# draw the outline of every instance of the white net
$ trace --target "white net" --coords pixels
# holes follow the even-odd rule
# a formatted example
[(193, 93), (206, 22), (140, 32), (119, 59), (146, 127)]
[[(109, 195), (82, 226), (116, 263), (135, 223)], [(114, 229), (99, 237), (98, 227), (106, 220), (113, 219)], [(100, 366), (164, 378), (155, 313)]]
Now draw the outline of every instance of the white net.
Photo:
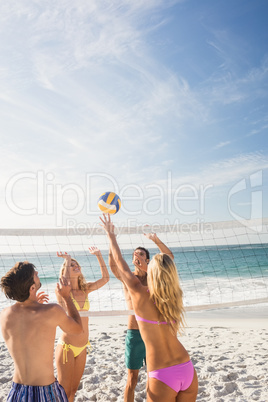
[[(143, 233), (153, 231), (157, 233), (159, 238), (173, 251), (184, 294), (184, 303), (187, 310), (196, 310), (257, 303), (268, 302), (268, 218), (260, 220), (237, 222), (236, 221), (207, 223), (191, 225), (166, 225), (155, 227), (129, 227), (117, 228), (118, 235), (117, 239), (127, 263), (132, 267), (132, 254), (135, 247), (142, 246), (149, 249), (151, 256), (159, 251), (153, 242), (146, 238)], [(108, 239), (101, 228), (79, 230), (70, 229), (0, 229), (0, 275), (3, 276), (16, 262), (27, 260), (36, 265), (42, 284), (42, 290), (48, 293), (51, 302), (56, 302), (55, 287), (58, 280), (62, 260), (56, 256), (57, 251), (68, 252), (73, 258), (77, 259), (87, 280), (93, 282), (102, 276), (96, 257), (88, 252), (88, 246), (96, 246), (101, 250), (110, 273), (110, 280), (105, 286), (89, 295), (91, 307), (89, 315), (119, 315), (128, 313), (123, 293), (121, 282), (114, 277), (108, 266)], [(0, 309), (10, 303), (1, 291), (0, 296)]]

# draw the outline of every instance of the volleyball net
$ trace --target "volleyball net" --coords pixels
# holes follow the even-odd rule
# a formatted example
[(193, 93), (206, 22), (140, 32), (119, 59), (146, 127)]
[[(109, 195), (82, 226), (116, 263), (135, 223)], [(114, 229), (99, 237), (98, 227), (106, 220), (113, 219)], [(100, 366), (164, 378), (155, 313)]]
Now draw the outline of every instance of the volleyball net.
[[(263, 303), (268, 303), (268, 217), (261, 220), (200, 223), (195, 224), (161, 225), (116, 228), (118, 242), (124, 258), (133, 270), (132, 258), (133, 250), (140, 246), (147, 248), (152, 256), (158, 252), (157, 246), (143, 234), (155, 232), (164, 244), (170, 248), (174, 256), (184, 294), (184, 305), (188, 311)], [(0, 276), (4, 275), (16, 262), (27, 260), (35, 265), (38, 271), (42, 286), (41, 290), (49, 294), (49, 302), (56, 302), (55, 289), (63, 259), (57, 257), (57, 252), (67, 252), (80, 263), (83, 273), (87, 281), (93, 282), (101, 278), (101, 273), (96, 256), (89, 254), (88, 246), (97, 246), (101, 251), (110, 274), (110, 280), (105, 286), (89, 294), (91, 308), (88, 315), (122, 315), (129, 314), (124, 296), (121, 282), (114, 277), (108, 265), (108, 257), (109, 243), (106, 235), (101, 227), (94, 228), (46, 229), (0, 229)], [(12, 302), (7, 300), (2, 292), (0, 292), (0, 309)]]

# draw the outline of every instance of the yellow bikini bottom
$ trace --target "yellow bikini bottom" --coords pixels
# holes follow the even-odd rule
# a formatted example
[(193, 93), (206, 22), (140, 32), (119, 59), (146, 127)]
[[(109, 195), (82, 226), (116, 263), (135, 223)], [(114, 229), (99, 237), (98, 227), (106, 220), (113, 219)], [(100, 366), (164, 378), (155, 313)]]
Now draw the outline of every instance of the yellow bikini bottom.
[(63, 349), (63, 364), (64, 364), (69, 361), (68, 360), (67, 355), (69, 350), (72, 350), (74, 357), (75, 357), (79, 356), (84, 349), (87, 348), (87, 352), (89, 353), (89, 349), (91, 349), (91, 345), (89, 339), (88, 341), (85, 345), (81, 347), (77, 347), (66, 343), (60, 339), (59, 338), (58, 344), (61, 344)]

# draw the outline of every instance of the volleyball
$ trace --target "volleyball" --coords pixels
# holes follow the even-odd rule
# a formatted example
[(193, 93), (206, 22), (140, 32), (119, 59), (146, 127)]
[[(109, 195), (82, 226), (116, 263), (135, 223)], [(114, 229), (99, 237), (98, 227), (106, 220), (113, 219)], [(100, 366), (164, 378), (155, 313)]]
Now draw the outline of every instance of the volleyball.
[(121, 201), (119, 197), (116, 193), (112, 192), (105, 192), (99, 197), (98, 202), (98, 206), (99, 208), (103, 213), (116, 214), (119, 210), (121, 206)]

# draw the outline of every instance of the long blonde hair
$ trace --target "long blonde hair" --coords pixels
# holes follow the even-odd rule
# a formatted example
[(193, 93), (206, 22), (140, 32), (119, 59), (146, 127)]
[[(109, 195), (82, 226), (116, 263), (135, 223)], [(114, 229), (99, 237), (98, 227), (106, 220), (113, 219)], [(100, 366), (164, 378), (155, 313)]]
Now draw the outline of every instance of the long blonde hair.
[(150, 294), (150, 297), (159, 311), (163, 316), (166, 322), (170, 323), (170, 329), (173, 334), (181, 333), (185, 325), (183, 299), (183, 292), (180, 286), (179, 279), (176, 266), (172, 259), (166, 254), (161, 253), (155, 255), (150, 262), (148, 266), (147, 277), (148, 286)]
[[(67, 260), (65, 258), (64, 261), (61, 267), (60, 272), (60, 278), (62, 278), (62, 276), (65, 276), (68, 281), (70, 278), (70, 272), (67, 264)], [(87, 285), (86, 279), (85, 278), (82, 273), (80, 274), (78, 278), (78, 288), (83, 291), (86, 291)], [(80, 264), (76, 260), (72, 258), (70, 262), (74, 262), (81, 268)]]

